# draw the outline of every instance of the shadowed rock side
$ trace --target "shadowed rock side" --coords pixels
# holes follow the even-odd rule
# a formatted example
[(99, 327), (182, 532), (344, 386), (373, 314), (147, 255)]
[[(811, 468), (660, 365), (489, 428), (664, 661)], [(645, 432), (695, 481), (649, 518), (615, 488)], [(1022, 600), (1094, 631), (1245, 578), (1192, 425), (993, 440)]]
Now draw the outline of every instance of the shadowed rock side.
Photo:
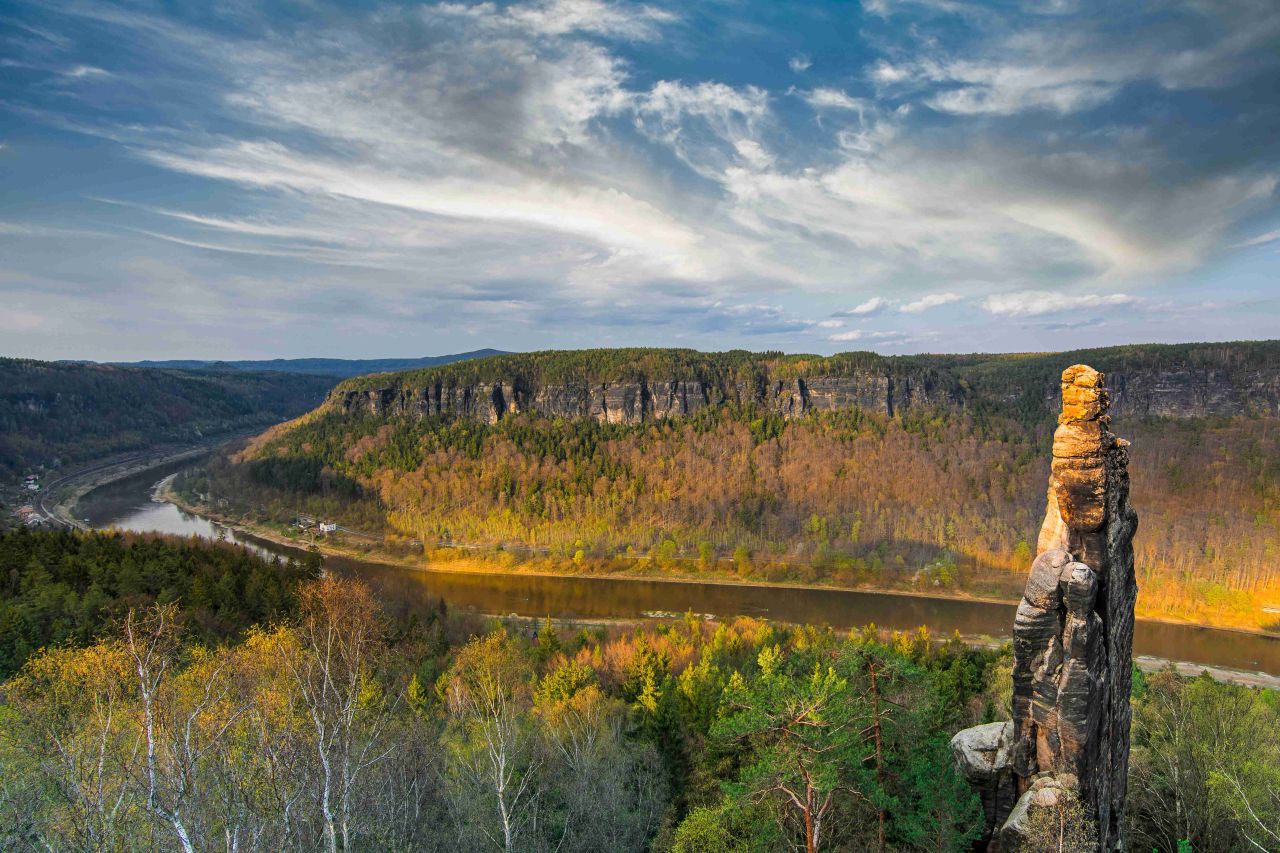
[[(1078, 364), (1062, 373), (1062, 410), (1055, 434), (1046, 515), (1039, 537), (1038, 551), (1014, 622), (1013, 722), (966, 730), (952, 739), (958, 765), (983, 796), (988, 818), (987, 836), (993, 850), (1016, 850), (1035, 809), (1055, 805), (1058, 791), (1073, 790), (1096, 825), (1098, 851), (1119, 850), (1129, 752), (1131, 657), (1136, 594), (1132, 542), (1138, 519), (1128, 503), (1127, 443), (1109, 432), (1108, 397), (1102, 373)], [(982, 766), (981, 756), (991, 756), (987, 766)]]
[[(858, 409), (894, 416), (921, 406), (996, 408), (1025, 415), (1039, 403), (1046, 414), (1060, 411), (1059, 371), (1056, 356), (931, 356), (881, 357), (868, 353), (848, 353), (830, 357), (737, 352), (719, 353), (653, 349), (602, 349), (505, 355), (437, 367), (347, 380), (332, 391), (327, 407), (353, 416), (440, 416), (491, 423), (516, 413), (630, 424), (688, 414), (720, 404), (752, 404), (789, 418), (815, 412)], [(1113, 348), (1087, 352), (1109, 363), (1110, 409), (1116, 417), (1191, 417), (1280, 414), (1280, 342)]]
[(891, 415), (914, 405), (954, 402), (943, 389), (929, 382), (868, 371), (855, 375), (737, 382), (641, 380), (598, 383), (546, 384), (519, 381), (462, 385), (442, 382), (419, 387), (390, 387), (382, 389), (337, 389), (334, 402), (346, 413), (423, 416), (449, 415), (493, 424), (510, 413), (533, 412), (550, 417), (591, 418), (604, 423), (634, 423), (694, 413), (707, 406), (729, 403), (755, 403), (786, 417), (798, 417), (811, 412), (859, 408)]

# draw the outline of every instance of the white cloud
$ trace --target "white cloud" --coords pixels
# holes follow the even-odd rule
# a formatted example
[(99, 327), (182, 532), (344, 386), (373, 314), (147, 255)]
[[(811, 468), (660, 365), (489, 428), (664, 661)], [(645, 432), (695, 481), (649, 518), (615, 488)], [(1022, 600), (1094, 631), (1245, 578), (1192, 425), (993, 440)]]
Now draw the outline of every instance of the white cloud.
[(740, 90), (719, 82), (701, 82), (691, 86), (678, 81), (664, 80), (658, 82), (637, 104), (638, 111), (655, 113), (668, 122), (674, 122), (685, 116), (712, 117), (723, 119), (735, 115), (752, 118), (758, 118), (764, 115), (767, 109), (768, 96), (764, 90), (750, 85)]
[(876, 296), (869, 299), (851, 309), (849, 313), (856, 315), (871, 315), (879, 312), (888, 307), (888, 301), (882, 297)]
[(855, 111), (861, 114), (871, 106), (864, 100), (850, 96), (843, 90), (832, 88), (816, 88), (802, 94), (802, 98), (815, 110), (831, 109)]
[(1277, 230), (1265, 233), (1236, 244), (1231, 248), (1244, 248), (1267, 244), (1280, 239), (1280, 230)]
[(882, 346), (899, 346), (916, 341), (917, 337), (908, 333), (897, 331), (874, 331), (850, 330), (829, 336), (828, 340), (839, 343), (845, 343), (862, 340)]
[(428, 13), (469, 18), (490, 29), (515, 27), (543, 37), (556, 37), (579, 33), (588, 33), (634, 40), (651, 40), (658, 37), (661, 25), (672, 23), (677, 19), (671, 12), (650, 6), (603, 2), (599, 0), (542, 0), (538, 2), (512, 5), (501, 10), (492, 3), (442, 3), (424, 8)]
[(798, 54), (791, 57), (788, 62), (788, 66), (792, 72), (799, 73), (807, 70), (812, 66), (812, 62), (809, 56), (804, 54)]
[(903, 305), (900, 310), (904, 313), (920, 313), (933, 308), (961, 301), (963, 297), (959, 294), (947, 292), (924, 295), (919, 299)]
[(864, 337), (865, 333), (860, 330), (850, 330), (838, 333), (829, 336), (829, 340), (837, 342), (848, 342), (858, 340)]
[(75, 78), (102, 77), (111, 76), (109, 72), (101, 68), (83, 64), (77, 65), (63, 72), (64, 77)]
[(1068, 311), (1135, 304), (1139, 301), (1135, 297), (1122, 293), (1105, 295), (1095, 294), (1071, 294), (1049, 291), (1028, 290), (989, 296), (982, 303), (983, 310), (998, 316), (1037, 316)]
[(837, 319), (829, 319), (825, 320), (819, 321), (815, 324), (818, 328), (830, 329), (831, 328), (839, 328), (844, 326), (844, 321)]

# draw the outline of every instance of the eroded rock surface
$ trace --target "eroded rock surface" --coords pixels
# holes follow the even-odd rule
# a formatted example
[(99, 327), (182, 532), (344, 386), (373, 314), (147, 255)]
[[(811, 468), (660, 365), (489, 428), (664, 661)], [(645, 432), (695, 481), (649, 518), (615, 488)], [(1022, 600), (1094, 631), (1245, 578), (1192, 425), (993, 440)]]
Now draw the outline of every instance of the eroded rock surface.
[[(1038, 549), (1015, 620), (1011, 745), (1005, 753), (1018, 800), (1009, 811), (998, 802), (988, 827), (994, 849), (1015, 842), (1030, 810), (1057, 802), (1048, 789), (1072, 789), (1096, 824), (1098, 850), (1119, 850), (1129, 751), (1131, 656), (1136, 587), (1132, 545), (1137, 519), (1128, 500), (1127, 443), (1111, 434), (1104, 375), (1084, 365), (1074, 365), (1062, 373), (1062, 409), (1055, 435), (1045, 518), (1038, 541)], [(982, 738), (977, 729), (960, 733), (954, 741), (968, 742)], [(987, 804), (981, 780), (973, 779)], [(960, 768), (969, 776), (964, 760)]]
[(343, 411), (354, 414), (427, 416), (444, 415), (492, 423), (511, 413), (532, 412), (551, 417), (584, 417), (607, 423), (639, 423), (668, 417), (690, 415), (705, 407), (727, 403), (752, 404), (791, 419), (813, 412), (860, 409), (893, 415), (917, 405), (960, 405), (949, 390), (931, 380), (927, 372), (918, 377), (900, 376), (868, 370), (845, 376), (819, 376), (734, 383), (710, 380), (672, 380), (646, 378), (630, 381), (543, 384), (519, 380), (506, 383), (451, 384), (442, 382), (416, 387), (397, 386), (380, 389), (337, 389), (331, 399)]
[(952, 752), (958, 769), (980, 796), (984, 811), (986, 831), (981, 843), (988, 843), (999, 818), (1010, 813), (1018, 796), (1010, 767), (1010, 751), (1014, 742), (1014, 727), (1012, 722), (1006, 721), (976, 726), (957, 733), (951, 741)]

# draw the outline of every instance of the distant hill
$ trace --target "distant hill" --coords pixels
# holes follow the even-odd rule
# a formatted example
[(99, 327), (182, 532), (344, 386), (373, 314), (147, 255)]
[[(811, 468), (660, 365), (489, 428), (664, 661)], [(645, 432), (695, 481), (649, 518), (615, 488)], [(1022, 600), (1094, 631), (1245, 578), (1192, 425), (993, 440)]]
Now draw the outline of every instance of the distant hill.
[(254, 372), (268, 371), (339, 378), (345, 378), (377, 373), (408, 370), (444, 365), (455, 362), (507, 354), (503, 351), (488, 348), (468, 352), (416, 358), (360, 359), (309, 358), (291, 359), (215, 361), (201, 360), (147, 360), (135, 362), (114, 362), (114, 366), (156, 369), (203, 370), (208, 369), (229, 371), (234, 370)]
[(267, 426), (305, 412), (320, 403), (333, 384), (333, 377), (231, 370), (201, 370), (139, 369), (108, 365), (59, 363), (0, 358), (0, 476), (30, 466), (81, 461), (162, 444), (196, 441), (206, 437)]

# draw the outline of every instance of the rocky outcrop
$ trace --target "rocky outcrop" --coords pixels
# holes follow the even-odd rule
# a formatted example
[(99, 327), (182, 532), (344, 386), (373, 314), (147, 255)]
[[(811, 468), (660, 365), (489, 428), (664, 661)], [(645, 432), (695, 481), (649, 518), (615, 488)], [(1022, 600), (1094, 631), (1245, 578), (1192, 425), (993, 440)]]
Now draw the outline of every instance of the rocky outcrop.
[(631, 424), (668, 417), (690, 415), (708, 406), (729, 403), (753, 403), (790, 419), (815, 412), (857, 408), (893, 415), (913, 406), (958, 401), (926, 377), (912, 378), (868, 371), (847, 376), (822, 376), (733, 383), (699, 380), (641, 379), (631, 381), (542, 384), (524, 381), (473, 384), (433, 383), (414, 387), (394, 385), (378, 389), (337, 389), (331, 402), (347, 413), (383, 416), (416, 416), (445, 415), (492, 423), (511, 413), (532, 412), (550, 417), (591, 418), (604, 423)]
[[(1073, 790), (1096, 825), (1097, 850), (1119, 850), (1129, 751), (1131, 656), (1136, 589), (1132, 541), (1138, 519), (1129, 504), (1127, 443), (1110, 433), (1109, 400), (1102, 373), (1077, 364), (1062, 373), (1060, 422), (1055, 432), (1046, 511), (1035, 558), (1015, 620), (1011, 746), (1005, 752), (1018, 800), (1009, 813), (996, 807), (988, 828), (996, 848), (1014, 846), (1031, 810), (1058, 802), (1048, 789)], [(973, 729), (957, 735), (952, 746), (978, 738)]]
[[(383, 416), (445, 416), (492, 422), (514, 413), (530, 412), (550, 417), (589, 418), (608, 423), (632, 423), (693, 414), (706, 407), (728, 403), (753, 404), (789, 419), (815, 412), (857, 409), (895, 416), (921, 406), (940, 405), (1026, 417), (1042, 403), (1046, 415), (1059, 411), (1058, 356), (918, 356), (887, 358), (864, 354), (824, 357), (740, 352), (718, 353), (666, 350), (586, 350), (509, 355), (441, 367), (348, 380), (333, 390), (328, 406), (353, 414)], [(1280, 416), (1280, 342), (1114, 348), (1088, 352), (1116, 367), (1108, 373), (1111, 413), (1118, 418), (1227, 416), (1245, 414)]]
[(1011, 771), (1010, 752), (1014, 742), (1014, 724), (1006, 720), (973, 727), (959, 732), (951, 741), (953, 757), (960, 772), (980, 796), (985, 817), (984, 834), (978, 841), (984, 845), (990, 841), (994, 830), (1011, 811), (1018, 797)]

